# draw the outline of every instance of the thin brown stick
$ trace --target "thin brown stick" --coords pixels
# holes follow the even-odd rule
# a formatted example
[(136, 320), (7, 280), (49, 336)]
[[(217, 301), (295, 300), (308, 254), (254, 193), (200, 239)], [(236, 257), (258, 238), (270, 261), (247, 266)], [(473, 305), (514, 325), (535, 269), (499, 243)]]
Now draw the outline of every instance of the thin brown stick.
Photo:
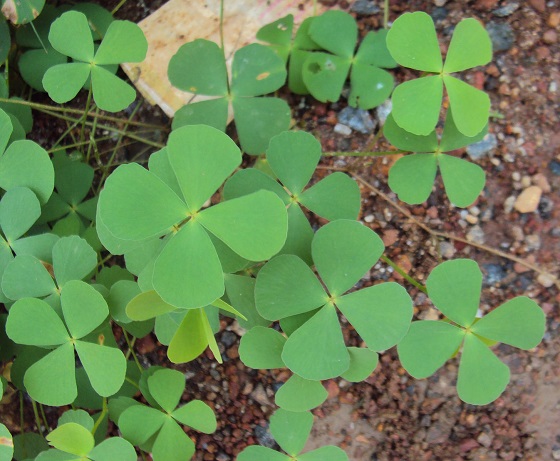
[(432, 229), (414, 217), (411, 212), (394, 201), (386, 194), (371, 184), (358, 174), (352, 171), (348, 171), (342, 168), (333, 168), (323, 165), (323, 169), (339, 171), (345, 171), (353, 176), (354, 179), (372, 192), (385, 200), (389, 204), (396, 209), (423, 230), (433, 237), (456, 241), (484, 251), (520, 264), (529, 269), (548, 278), (560, 289), (560, 282), (557, 277), (545, 270), (523, 259), (518, 257), (493, 248), (486, 245), (470, 241), (465, 238)]

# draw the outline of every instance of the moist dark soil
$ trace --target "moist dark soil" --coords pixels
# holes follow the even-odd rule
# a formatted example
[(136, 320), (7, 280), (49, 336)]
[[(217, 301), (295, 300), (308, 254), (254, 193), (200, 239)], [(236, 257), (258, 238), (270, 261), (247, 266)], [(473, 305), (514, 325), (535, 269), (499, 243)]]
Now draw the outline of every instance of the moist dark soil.
[[(502, 396), (492, 404), (478, 407), (461, 402), (455, 392), (458, 361), (453, 359), (428, 380), (414, 380), (402, 368), (393, 349), (383, 352), (378, 368), (364, 383), (352, 384), (339, 379), (324, 382), (330, 399), (315, 412), (316, 422), (308, 448), (334, 443), (345, 449), (352, 460), (366, 461), (475, 460), (560, 460), (560, 389), (559, 290), (549, 278), (497, 253), (493, 249), (521, 259), (557, 277), (560, 258), (560, 132), (558, 87), (560, 80), (558, 35), (560, 18), (560, 2), (539, 0), (518, 1), (479, 0), (471, 1), (390, 1), (390, 21), (406, 11), (425, 11), (433, 16), (445, 50), (454, 27), (462, 18), (475, 17), (494, 31), (495, 56), (491, 64), (466, 73), (466, 81), (490, 93), (493, 114), (489, 128), (498, 145), (481, 153), (475, 161), (487, 171), (486, 189), (476, 203), (465, 211), (451, 206), (438, 179), (436, 192), (423, 205), (409, 206), (399, 201), (387, 186), (387, 174), (396, 157), (325, 157), (316, 179), (332, 168), (346, 168), (373, 186), (373, 190), (361, 182), (363, 205), (360, 218), (384, 239), (388, 255), (418, 281), (424, 281), (433, 267), (443, 260), (466, 257), (476, 260), (485, 272), (481, 310), (486, 311), (518, 295), (530, 296), (541, 305), (547, 316), (547, 331), (541, 346), (525, 352), (501, 344), (494, 350), (511, 369), (512, 381)], [(177, 367), (188, 376), (185, 399), (201, 398), (215, 409), (219, 428), (213, 436), (191, 433), (198, 447), (194, 460), (231, 461), (247, 444), (275, 445), (266, 423), (274, 409), (274, 393), (290, 375), (285, 371), (258, 371), (247, 368), (239, 361), (238, 346), (243, 330), (234, 322), (226, 320), (218, 336), (225, 363), (218, 365), (209, 352), (196, 361)], [(296, 125), (317, 135), (325, 152), (387, 150), (389, 146), (375, 139), (375, 132), (343, 134), (336, 128), (346, 101), (326, 105), (311, 98), (284, 94), (292, 106)], [(413, 298), (417, 318), (436, 318), (437, 312), (425, 296), (382, 263), (377, 265), (361, 280), (364, 285), (393, 280), (404, 284)], [(377, 2), (358, 0), (354, 2), (327, 2), (350, 11), (358, 20), (362, 35), (382, 25), (382, 11), (371, 14)], [(36, 112), (33, 137), (47, 147), (67, 128), (63, 123)], [(171, 365), (154, 335), (136, 341), (138, 355), (145, 365)], [(118, 11), (118, 18), (139, 21), (156, 10), (163, 1), (129, 1)], [(514, 205), (518, 196), (532, 185), (543, 192), (536, 211), (521, 214)], [(144, 102), (135, 119), (168, 126), (170, 122), (161, 111)], [(134, 145), (124, 145), (117, 154), (120, 161), (146, 157), (152, 150), (143, 150)], [(458, 240), (434, 237), (417, 224), (488, 247), (480, 248)], [(360, 345), (360, 339), (343, 318), (347, 344)], [(395, 70), (396, 79), (400, 82), (416, 75), (406, 70)], [(166, 129), (148, 134), (153, 141), (165, 142)], [(111, 10), (119, 0), (105, 0), (100, 3)], [(378, 120), (377, 110), (368, 111), (374, 122)], [(33, 100), (49, 103), (48, 98), (38, 95)], [(84, 95), (73, 104), (84, 107)], [(110, 142), (99, 149), (112, 149)]]

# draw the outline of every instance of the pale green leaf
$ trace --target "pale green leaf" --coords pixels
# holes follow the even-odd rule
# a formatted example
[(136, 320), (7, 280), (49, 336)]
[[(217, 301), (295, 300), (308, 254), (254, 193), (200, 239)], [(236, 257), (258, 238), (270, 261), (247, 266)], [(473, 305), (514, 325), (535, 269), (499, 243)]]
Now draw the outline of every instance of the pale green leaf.
[(74, 422), (70, 422), (61, 425), (47, 435), (46, 438), (52, 446), (62, 451), (76, 455), (80, 457), (85, 456), (93, 449), (95, 443), (93, 436), (89, 430)]
[(492, 43), (488, 33), (483, 26), (477, 19), (472, 18), (468, 18), (460, 21), (454, 29), (452, 38), (448, 49), (443, 71), (447, 73), (459, 72), (471, 68), (488, 64), (492, 58)]
[(397, 124), (403, 129), (416, 135), (427, 136), (433, 131), (438, 121), (442, 102), (443, 92), (443, 81), (441, 76), (428, 76), (404, 82), (396, 87), (392, 96), (393, 109), (392, 114)]
[(130, 300), (126, 307), (126, 313), (128, 317), (134, 321), (143, 321), (174, 311), (176, 307), (164, 302), (154, 290), (140, 293)]
[(488, 132), (488, 124), (483, 128), (481, 132), (472, 137), (466, 136), (458, 130), (452, 116), (452, 112), (449, 110), (446, 115), (446, 119), (440, 143), (440, 152), (446, 152), (461, 148), (473, 143), (479, 142), (485, 137)]
[(94, 461), (111, 461), (115, 460), (124, 461), (137, 461), (137, 454), (132, 445), (124, 439), (119, 437), (113, 437), (105, 440), (95, 447), (93, 449), (88, 455), (89, 458)]
[(290, 106), (282, 99), (273, 97), (257, 98), (248, 98), (236, 97), (232, 102), (235, 119), (235, 123), (242, 149), (248, 154), (253, 155), (259, 155), (264, 153), (267, 149), (271, 138), (289, 129), (291, 118)]
[(140, 62), (144, 60), (146, 56), (148, 45), (147, 41), (142, 30), (139, 26), (132, 22), (119, 20), (111, 23), (96, 53), (93, 62), (98, 65), (119, 64), (126, 62)]
[(72, 11), (68, 11), (62, 15), (52, 23), (48, 37), (51, 44), (57, 51), (75, 60), (89, 63), (93, 60), (94, 54), (94, 46), (87, 18), (83, 13)]
[(353, 56), (358, 36), (358, 28), (355, 19), (349, 14), (339, 10), (330, 10), (317, 17), (310, 24), (308, 33), (312, 40), (323, 48), (336, 55), (348, 58)]
[(455, 205), (459, 207), (466, 207), (473, 204), (484, 188), (486, 176), (484, 170), (479, 166), (466, 160), (446, 154), (440, 154), (437, 157), (445, 189), (450, 201)]
[(248, 367), (256, 369), (269, 369), (284, 368), (285, 366), (281, 356), (283, 348), (286, 342), (286, 338), (280, 333), (273, 329), (259, 326), (255, 326), (242, 336), (239, 347), (239, 353), (241, 361)]
[(62, 321), (55, 311), (44, 301), (33, 298), (24, 298), (15, 302), (10, 309), (6, 324), (6, 333), (10, 339), (18, 344), (32, 345), (37, 346), (52, 346), (62, 344), (70, 339), (68, 333)]
[(389, 114), (383, 127), (383, 134), (390, 143), (399, 149), (410, 152), (433, 152), (437, 149), (438, 145), (437, 135), (435, 130), (426, 136), (416, 135), (405, 130), (396, 123), (392, 114)]
[(40, 204), (36, 196), (30, 189), (23, 187), (16, 187), (6, 192), (0, 202), (0, 226), (9, 243), (15, 241), (28, 231), (37, 220), (41, 213)]
[(164, 410), (168, 413), (171, 413), (177, 406), (180, 400), (185, 387), (185, 377), (180, 371), (169, 369), (160, 369), (147, 379), (149, 390), (152, 396), (161, 407)]
[(252, 261), (261, 261), (269, 258), (276, 254), (282, 247), (286, 239), (287, 229), (287, 218), (285, 206), (275, 193), (263, 190), (253, 193), (253, 194), (226, 201), (202, 211), (198, 217), (197, 221), (239, 255), (244, 258)]
[(510, 376), (510, 371), (508, 367), (498, 359), (490, 349), (478, 338), (473, 334), (466, 334), (459, 368), (457, 384), (457, 391), (459, 396), (463, 401), (472, 405), (485, 405), (492, 402), (500, 396), (509, 382)]
[(306, 379), (319, 381), (339, 376), (349, 368), (350, 360), (344, 341), (336, 310), (333, 305), (327, 305), (322, 308), (309, 320), (298, 329), (288, 338), (282, 353), (282, 358), (287, 367), (298, 375)]
[(283, 450), (291, 456), (295, 456), (302, 451), (309, 436), (313, 423), (313, 415), (309, 412), (290, 412), (280, 408), (270, 417), (270, 431), (276, 441)]
[(307, 217), (298, 204), (293, 204), (287, 209), (288, 215), (288, 231), (286, 241), (279, 254), (286, 254), (295, 255), (299, 257), (309, 265), (312, 265), (311, 248), (311, 244), (314, 234), (313, 228), (309, 222)]
[(383, 243), (377, 234), (369, 228), (357, 221), (339, 219), (331, 222), (317, 231), (312, 243), (312, 256), (317, 270), (332, 296), (337, 296), (341, 295), (354, 286), (377, 261), (385, 249)]
[(26, 297), (43, 297), (56, 291), (56, 286), (51, 276), (43, 264), (36, 258), (30, 255), (19, 255), (6, 266), (2, 279), (2, 291), (9, 299), (16, 300)]
[(546, 319), (543, 311), (534, 300), (524, 296), (519, 296), (506, 302), (486, 315), (471, 327), (471, 331), (480, 336), (491, 340), (500, 342), (526, 350), (536, 347), (541, 341), (545, 333)]
[[(268, 190), (275, 193), (286, 205), (289, 203), (289, 195), (283, 187), (269, 175), (261, 171), (254, 168), (246, 168), (238, 171), (225, 182), (222, 192), (222, 196), (225, 201), (254, 193), (261, 189)], [(279, 138), (277, 136), (271, 140), (274, 144), (274, 139)]]
[(326, 53), (322, 52), (310, 53), (305, 62), (303, 68), (303, 80), (310, 93), (318, 100), (322, 102), (337, 101), (340, 97), (345, 82), (349, 73), (351, 64), (350, 58), (344, 58)]
[(389, 171), (389, 187), (398, 195), (399, 199), (409, 204), (419, 204), (427, 200), (432, 191), (437, 171), (437, 158), (435, 154), (412, 154), (399, 158)]
[(14, 443), (11, 435), (9, 431), (5, 425), (0, 423), (0, 461), (12, 461), (12, 456), (14, 452)]
[(226, 294), (232, 306), (246, 317), (246, 321), (242, 319), (237, 320), (243, 328), (250, 329), (256, 326), (268, 326), (270, 322), (262, 317), (256, 310), (254, 294), (256, 280), (251, 277), (229, 274), (225, 275), (225, 282)]
[(272, 138), (266, 153), (266, 158), (275, 174), (285, 187), (287, 187), (290, 193), (297, 196), (305, 187), (311, 179), (320, 160), (321, 156), (321, 144), (314, 136), (309, 133), (302, 131), (287, 131)]
[(392, 68), (397, 67), (397, 64), (391, 55), (387, 47), (386, 38), (388, 33), (388, 29), (379, 29), (377, 32), (371, 31), (367, 33), (362, 42), (355, 57), (355, 63), (371, 65), (376, 67), (387, 68)]
[(124, 437), (130, 442), (135, 445), (140, 445), (145, 442), (159, 430), (167, 419), (166, 415), (159, 410), (141, 405), (132, 405), (121, 413), (118, 419), (118, 426)]
[[(27, 187), (35, 192), (41, 203), (46, 203), (52, 193), (54, 185), (54, 170), (47, 152), (37, 144), (31, 141), (25, 140), (13, 142), (0, 158), (0, 188), (7, 190), (18, 186)], [(33, 164), (33, 168), (28, 167)]]
[(58, 427), (69, 422), (76, 423), (80, 425), (89, 431), (93, 429), (94, 425), (94, 421), (92, 417), (84, 410), (66, 410), (63, 414), (58, 420)]
[(430, 376), (434, 373), (448, 360), (453, 356), (461, 344), (464, 337), (465, 331), (449, 323), (441, 321), (417, 321), (412, 323), (408, 332), (404, 339), (398, 344), (397, 349), (400, 360), (403, 366), (409, 374), (418, 379), (422, 379)]
[(241, 155), (239, 149), (227, 135), (216, 129), (208, 126), (196, 125), (182, 127), (172, 132), (169, 137), (167, 148), (169, 161), (176, 176), (186, 202), (193, 213), (199, 210), (241, 163)]
[(81, 362), (90, 380), (93, 389), (100, 395), (106, 397), (115, 394), (121, 387), (124, 381), (126, 372), (126, 360), (123, 354), (119, 349), (83, 341), (75, 341), (75, 347)]
[(415, 12), (413, 13), (405, 13), (398, 18), (393, 24), (387, 35), (387, 46), (392, 56), (396, 62), (403, 66), (422, 71), (437, 73), (441, 72), (443, 64), (442, 59), (434, 24), (432, 19), (426, 12)]
[(406, 334), (409, 328), (412, 315), (412, 302), (406, 290), (400, 285), (392, 282), (376, 285), (345, 295), (336, 300), (336, 305), (341, 311), (366, 343), (368, 348), (375, 351), (383, 351), (397, 344)]
[(67, 102), (73, 99), (83, 87), (89, 76), (91, 71), (90, 65), (82, 62), (76, 62), (72, 63), (67, 63), (59, 64), (49, 68), (45, 73), (42, 80), (42, 84), (44, 88), (48, 93), (50, 98), (60, 104)]
[(300, 203), (316, 214), (331, 221), (341, 219), (357, 219), (361, 205), (361, 197), (359, 187), (355, 180), (344, 173), (340, 172), (335, 172), (321, 180), (304, 192), (300, 197)]
[(267, 47), (260, 44), (253, 43), (237, 50), (234, 55), (232, 66), (232, 75), (231, 92), (234, 97), (250, 97), (263, 95), (274, 92), (282, 86), (285, 82), (287, 74), (286, 68), (283, 60), (274, 51)]
[(349, 347), (348, 350), (350, 357), (350, 366), (348, 370), (341, 375), (342, 378), (350, 382), (361, 382), (370, 376), (376, 368), (378, 364), (379, 357), (377, 353), (367, 348)]
[(468, 327), (473, 324), (480, 302), (482, 274), (476, 262), (468, 259), (456, 259), (458, 260), (447, 261), (434, 268), (426, 281), (426, 287), (430, 298), (435, 306), (448, 318), (464, 327)]
[(175, 410), (172, 414), (173, 417), (181, 423), (201, 432), (208, 434), (214, 433), (218, 425), (213, 410), (205, 403), (199, 400), (195, 400), (186, 404)]
[(184, 432), (182, 428), (172, 419), (166, 419), (162, 426), (160, 431), (153, 445), (152, 452), (153, 461), (183, 461), (191, 459), (195, 452), (195, 446), (192, 440)]
[(185, 203), (158, 177), (137, 164), (133, 163), (120, 166), (109, 176), (100, 195), (98, 207), (98, 212), (103, 224), (112, 236), (122, 240), (138, 241), (163, 235), (169, 232), (174, 225), (187, 217), (187, 208)]
[(482, 131), (488, 122), (490, 107), (490, 98), (486, 93), (454, 77), (446, 75), (443, 78), (448, 95), (450, 108), (457, 129), (466, 136), (473, 137)]
[(169, 62), (168, 73), (169, 80), (173, 86), (182, 90), (197, 94), (212, 96), (226, 96), (228, 91), (227, 84), (227, 73), (225, 64), (224, 53), (216, 43), (202, 39), (197, 39), (181, 46)]
[(295, 374), (289, 378), (287, 382), (283, 384), (277, 392), (275, 398), (275, 403), (284, 410), (296, 412), (302, 412), (310, 410), (322, 404), (328, 398), (328, 394), (320, 381), (309, 381)]
[(117, 112), (125, 109), (136, 99), (136, 92), (134, 88), (106, 69), (101, 66), (94, 65), (91, 69), (91, 81), (93, 93), (93, 97), (97, 105), (100, 109), (112, 112)]
[(202, 309), (192, 309), (187, 312), (171, 340), (167, 353), (169, 360), (174, 363), (185, 363), (195, 359), (207, 348), (208, 342), (206, 338), (203, 314)]
[(318, 308), (327, 302), (328, 297), (323, 288), (311, 269), (298, 257), (291, 255), (281, 255), (272, 259), (259, 271), (255, 289), (255, 299), (258, 312), (265, 318), (271, 320), (276, 320), (309, 311)]
[(71, 334), (74, 339), (79, 339), (90, 333), (102, 323), (108, 316), (109, 312), (107, 304), (104, 298), (96, 289), (84, 282), (76, 280), (67, 283), (62, 289), (60, 297), (65, 321)]
[(97, 261), (97, 254), (84, 239), (74, 235), (62, 238), (54, 245), (52, 253), (54, 272), (57, 283), (61, 287), (71, 280), (82, 280), (96, 267)]
[(192, 308), (204, 307), (223, 295), (224, 289), (223, 273), (217, 253), (208, 235), (202, 226), (195, 221), (191, 221), (182, 227), (180, 231), (171, 238), (155, 261), (153, 276), (153, 285), (155, 290), (165, 302), (177, 307)]
[(394, 78), (390, 73), (382, 69), (366, 64), (355, 62), (350, 73), (351, 88), (349, 98), (349, 104), (354, 107), (367, 110), (375, 107), (387, 100), (393, 90), (394, 84)]
[(29, 367), (24, 377), (24, 385), (31, 398), (43, 404), (51, 406), (58, 406), (67, 405), (73, 402), (77, 396), (77, 392), (75, 374), (75, 365), (74, 348), (71, 342), (67, 342), (48, 354), (44, 357)]
[(172, 129), (174, 130), (187, 125), (207, 125), (223, 132), (225, 132), (228, 120), (228, 112), (229, 104), (227, 98), (218, 98), (210, 100), (206, 100), (190, 103), (185, 105), (175, 112), (172, 124)]

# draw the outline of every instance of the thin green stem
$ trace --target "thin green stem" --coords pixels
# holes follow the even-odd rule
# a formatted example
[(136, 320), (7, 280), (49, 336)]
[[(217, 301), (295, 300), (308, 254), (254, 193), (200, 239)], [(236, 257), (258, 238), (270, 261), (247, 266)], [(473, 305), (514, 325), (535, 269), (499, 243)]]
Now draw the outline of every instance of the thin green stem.
[[(79, 135), (80, 142), (84, 141), (85, 129), (87, 119), (87, 115), (89, 112), (91, 104), (92, 96), (92, 88), (91, 84), (88, 93), (85, 109), (81, 119), (81, 124), (80, 137)], [(95, 124), (95, 119), (94, 122)]]
[(390, 0), (384, 0), (384, 11), (383, 22), (383, 26), (386, 30), (388, 28), (389, 16), (389, 11), (390, 5), (389, 7)]
[(31, 400), (32, 406), (38, 431), (39, 431), (40, 435), (44, 437), (43, 431), (41, 427), (41, 422), (38, 411), (36, 402), (32, 399)]
[(41, 415), (43, 419), (45, 427), (49, 430), (49, 427), (47, 418), (44, 410), (44, 406), (41, 404), (39, 404), (40, 412), (41, 410)]
[(121, 0), (117, 5), (111, 12), (112, 15), (114, 16), (118, 11), (126, 2), (128, 0)]
[[(47, 152), (52, 153), (72, 148), (77, 147), (88, 145), (91, 141), (89, 139), (88, 141), (78, 142), (71, 144), (61, 146), (54, 148), (49, 149)], [(113, 136), (106, 136), (97, 139), (98, 143), (100, 141), (104, 141), (113, 139)]]
[(407, 151), (398, 150), (396, 151), (389, 151), (367, 152), (369, 151), (361, 152), (335, 152), (337, 151), (329, 152), (323, 152), (322, 155), (325, 156), (337, 156), (356, 157), (379, 156), (384, 156), (401, 154)]
[(19, 392), (20, 408), (20, 426), (22, 437), (25, 432), (24, 429), (25, 424), (24, 413), (24, 403), (23, 392), (21, 391)]
[(107, 397), (103, 397), (102, 402), (102, 410), (91, 431), (92, 435), (95, 435), (96, 432), (101, 423), (108, 411), (107, 401)]
[(405, 270), (385, 255), (382, 255), (380, 259), (384, 262), (390, 266), (400, 275), (411, 284), (417, 288), (424, 293), (427, 293), (426, 287), (406, 273)]
[(224, 23), (224, 0), (220, 0), (220, 19), (219, 26), (220, 40), (221, 48), (225, 56), (224, 35), (223, 25)]
[(101, 165), (101, 160), (100, 160), (98, 151), (96, 146), (95, 137), (96, 130), (97, 128), (98, 118), (98, 114), (99, 110), (97, 106), (95, 109), (96, 116), (94, 118), (91, 131), (90, 132), (89, 141), (90, 141), (88, 145), (86, 157), (86, 163), (89, 163), (92, 146), (94, 146), (95, 144), (95, 149), (96, 159), (99, 165), (100, 163)]
[[(76, 109), (65, 107), (54, 106), (30, 102), (31, 101), (4, 98), (0, 98), (0, 103), (6, 103), (29, 106), (31, 109), (42, 110), (53, 112), (64, 112), (66, 113), (80, 115), (80, 120), (84, 113), (84, 109)], [(129, 125), (139, 126), (156, 130), (165, 131), (169, 128), (165, 126), (134, 121), (129, 121)], [(118, 123), (126, 123), (127, 119), (101, 114), (97, 116), (102, 120)], [(86, 114), (89, 117), (94, 117), (96, 112), (91, 112)]]
[[(144, 144), (161, 149), (161, 148), (166, 147), (161, 143), (160, 143), (143, 138), (108, 125), (98, 124), (96, 128), (119, 134), (122, 133), (125, 137), (136, 140)], [(67, 121), (74, 122), (76, 119), (69, 117), (58, 114), (49, 110), (41, 109), (36, 109), (46, 114), (54, 116)], [(86, 126), (91, 126), (94, 124), (91, 122), (86, 122)], [(1, 103), (1, 97), (0, 100)]]
[(123, 335), (127, 344), (129, 350), (132, 356), (140, 371), (143, 373), (144, 369), (141, 365), (133, 349), (135, 340), (131, 342), (126, 331), (123, 328)]

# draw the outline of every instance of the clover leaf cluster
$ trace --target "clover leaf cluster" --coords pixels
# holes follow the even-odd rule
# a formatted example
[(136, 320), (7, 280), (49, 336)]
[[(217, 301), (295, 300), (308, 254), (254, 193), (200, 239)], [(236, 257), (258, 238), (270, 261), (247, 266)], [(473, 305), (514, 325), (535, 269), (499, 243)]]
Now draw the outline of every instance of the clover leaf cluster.
[[(453, 75), (490, 62), (491, 44), (484, 28), (476, 19), (463, 19), (455, 28), (444, 60), (432, 19), (424, 13), (405, 13), (388, 30), (368, 31), (357, 46), (359, 32), (355, 18), (340, 10), (305, 19), (295, 32), (291, 14), (259, 29), (257, 39), (269, 45), (251, 44), (236, 51), (229, 71), (223, 49), (213, 42), (198, 40), (183, 45), (169, 63), (168, 76), (173, 85), (199, 98), (177, 112), (168, 140), (156, 153), (113, 168), (121, 137), (108, 161), (96, 147), (96, 127), (101, 117), (117, 124), (121, 119), (99, 113), (125, 110), (137, 97), (133, 87), (116, 76), (119, 64), (144, 60), (148, 42), (137, 24), (119, 20), (97, 4), (46, 6), (44, 0), (3, 1), (0, 25), (0, 64), (16, 62), (23, 80), (36, 91), (46, 91), (56, 103), (69, 102), (84, 88), (88, 95), (84, 112), (77, 120), (61, 113), (69, 128), (49, 151), (25, 138), (33, 126), (30, 103), (12, 95), (15, 87), (0, 77), (0, 301), (6, 309), (0, 315), (0, 360), (7, 365), (0, 379), (0, 395), (20, 392), (21, 412), (27, 395), (32, 400), (37, 427), (47, 435), (23, 431), (15, 436), (0, 422), (0, 461), (132, 461), (148, 452), (154, 461), (185, 461), (196, 453), (191, 430), (212, 435), (219, 426), (211, 406), (186, 394), (186, 374), (168, 366), (146, 366), (151, 356), (137, 357), (136, 340), (154, 333), (173, 365), (193, 361), (209, 348), (216, 361), (223, 363), (216, 335), (223, 327), (222, 315), (235, 319), (244, 330), (239, 347), (240, 360), (249, 368), (281, 371), (287, 378), (275, 393), (276, 411), (270, 419), (270, 431), (282, 451), (251, 445), (239, 453), (237, 460), (348, 461), (346, 452), (331, 445), (304, 452), (313, 422), (312, 411), (329, 397), (322, 381), (339, 378), (360, 383), (374, 373), (382, 353), (395, 346), (404, 369), (419, 380), (431, 376), (451, 358), (459, 361), (457, 393), (464, 402), (483, 406), (498, 398), (509, 383), (510, 370), (491, 349), (500, 343), (527, 350), (538, 346), (545, 332), (545, 313), (532, 299), (519, 295), (484, 315), (480, 312), (482, 275), (476, 263), (462, 258), (436, 265), (423, 288), (443, 318), (413, 321), (413, 300), (401, 284), (382, 281), (375, 269), (386, 250), (380, 236), (360, 222), (361, 194), (357, 183), (346, 173), (316, 174), (323, 153), (319, 141), (309, 133), (290, 129), (290, 106), (275, 93), (287, 82), (290, 91), (322, 101), (338, 101), (348, 83), (348, 104), (370, 110), (392, 96), (392, 109), (381, 134), (402, 153), (389, 171), (389, 187), (407, 204), (427, 201), (439, 170), (450, 203), (464, 208), (475, 201), (485, 186), (484, 170), (458, 156), (457, 151), (484, 138), (488, 131), (489, 97)], [(401, 65), (424, 73), (396, 87), (388, 70)], [(54, 423), (42, 406), (73, 406)], [(225, 132), (230, 114), (235, 121), (240, 148)], [(132, 120), (123, 120), (116, 132), (124, 137)], [(262, 156), (253, 163), (241, 153)], [(341, 323), (347, 324), (353, 333), (345, 336)], [(440, 124), (441, 106), (448, 108)]]

